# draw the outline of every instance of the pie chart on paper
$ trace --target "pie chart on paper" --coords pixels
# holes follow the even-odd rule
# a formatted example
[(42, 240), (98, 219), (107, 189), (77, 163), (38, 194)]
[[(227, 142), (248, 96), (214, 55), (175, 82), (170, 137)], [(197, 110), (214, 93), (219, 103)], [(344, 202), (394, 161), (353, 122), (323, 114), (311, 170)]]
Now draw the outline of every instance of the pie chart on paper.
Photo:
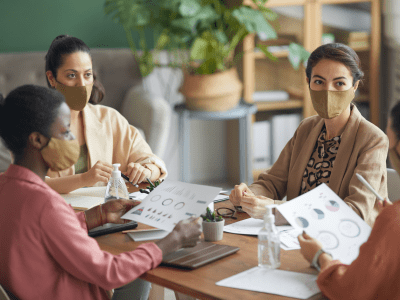
[(327, 201), (325, 205), (328, 210), (334, 212), (338, 211), (340, 208), (339, 204), (335, 201), (334, 200), (331, 200)]
[(297, 224), (299, 226), (303, 228), (305, 228), (309, 226), (309, 223), (305, 218), (301, 217), (297, 217), (295, 220), (295, 221)]
[(315, 219), (320, 220), (318, 219), (323, 219), (325, 216), (322, 210), (318, 209), (313, 209), (311, 213), (312, 217)]

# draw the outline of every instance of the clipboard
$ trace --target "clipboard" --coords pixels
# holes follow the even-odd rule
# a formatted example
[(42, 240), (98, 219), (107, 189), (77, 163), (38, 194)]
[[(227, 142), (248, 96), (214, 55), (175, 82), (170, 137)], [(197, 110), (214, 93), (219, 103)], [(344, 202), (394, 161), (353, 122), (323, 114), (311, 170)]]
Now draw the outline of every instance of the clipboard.
[(196, 246), (192, 248), (183, 248), (168, 255), (164, 257), (161, 264), (165, 266), (169, 266), (187, 269), (195, 269), (212, 262), (232, 254), (236, 253), (240, 248), (226, 245), (221, 245), (208, 242), (201, 242)]

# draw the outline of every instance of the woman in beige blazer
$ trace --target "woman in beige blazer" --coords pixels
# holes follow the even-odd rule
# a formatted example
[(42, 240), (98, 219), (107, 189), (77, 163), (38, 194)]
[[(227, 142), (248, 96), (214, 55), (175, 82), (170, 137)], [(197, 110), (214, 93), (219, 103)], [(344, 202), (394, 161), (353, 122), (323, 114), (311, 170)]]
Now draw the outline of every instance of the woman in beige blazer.
[(59, 193), (67, 193), (80, 187), (98, 185), (107, 183), (112, 171), (112, 163), (121, 163), (120, 170), (126, 174), (131, 182), (135, 184), (144, 181), (148, 178), (153, 181), (166, 178), (167, 174), (164, 162), (153, 154), (149, 146), (135, 127), (131, 126), (121, 114), (112, 108), (104, 106), (98, 104), (104, 96), (104, 87), (94, 78), (90, 50), (86, 44), (78, 38), (63, 35), (57, 37), (52, 43), (46, 56), (46, 74), (49, 87), (55, 88), (63, 94), (71, 110), (71, 131), (76, 136), (81, 148), (79, 161), (67, 170), (49, 171), (45, 182)]
[[(300, 124), (294, 135), (284, 148), (275, 164), (259, 176), (258, 180), (248, 187), (243, 183), (236, 186), (230, 195), (230, 201), (236, 206), (241, 206), (244, 211), (254, 218), (262, 218), (265, 212), (265, 205), (282, 203), (282, 199), (287, 195), (287, 200), (291, 200), (323, 183), (325, 183), (336, 193), (361, 217), (372, 226), (378, 214), (378, 202), (375, 196), (354, 176), (358, 173), (363, 176), (382, 197), (387, 197), (386, 166), (386, 160), (388, 149), (388, 140), (386, 135), (377, 127), (363, 118), (356, 106), (351, 103), (363, 74), (360, 68), (360, 61), (355, 51), (345, 45), (336, 43), (320, 46), (311, 54), (307, 64), (306, 74), (313, 106), (318, 115), (304, 119)], [(277, 217), (277, 224), (286, 222), (278, 212)]]

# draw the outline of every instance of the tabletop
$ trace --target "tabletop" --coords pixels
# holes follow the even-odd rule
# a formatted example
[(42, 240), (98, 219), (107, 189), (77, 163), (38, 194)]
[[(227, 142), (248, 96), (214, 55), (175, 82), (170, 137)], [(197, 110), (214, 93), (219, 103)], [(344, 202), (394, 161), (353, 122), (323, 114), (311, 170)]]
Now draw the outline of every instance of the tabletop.
[[(251, 236), (232, 234), (224, 232), (223, 240), (216, 242), (218, 244), (236, 246), (240, 248), (239, 252), (202, 267), (194, 270), (187, 270), (170, 267), (160, 266), (145, 273), (140, 278), (179, 292), (201, 299), (295, 299), (282, 296), (251, 291), (230, 288), (218, 286), (215, 283), (221, 280), (252, 268), (258, 265), (257, 250), (257, 236)], [(113, 234), (97, 237), (96, 239), (102, 250), (109, 252), (116, 255), (126, 251), (130, 251), (134, 249), (143, 242), (134, 242), (128, 235), (121, 233), (115, 233)], [(309, 263), (303, 258), (299, 250), (293, 250), (287, 251), (281, 250), (281, 268), (279, 269), (311, 274), (317, 274), (316, 270), (310, 267)], [(238, 220), (226, 219), (227, 224), (248, 218), (247, 213), (237, 213)], [(215, 207), (233, 207), (229, 201), (215, 203)], [(327, 299), (322, 294), (318, 294), (308, 299)], [(138, 229), (148, 228), (149, 226), (139, 223)]]

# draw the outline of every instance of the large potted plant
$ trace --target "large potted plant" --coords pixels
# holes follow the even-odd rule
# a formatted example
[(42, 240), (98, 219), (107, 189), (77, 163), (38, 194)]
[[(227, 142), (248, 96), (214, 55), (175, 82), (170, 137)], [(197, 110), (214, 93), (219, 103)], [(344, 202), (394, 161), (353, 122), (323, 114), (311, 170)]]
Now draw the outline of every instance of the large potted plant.
[[(185, 97), (187, 107), (191, 109), (212, 111), (229, 109), (237, 105), (241, 95), (242, 85), (238, 77), (234, 62), (241, 57), (234, 54), (236, 47), (247, 35), (255, 33), (261, 35), (266, 39), (273, 39), (277, 37), (275, 29), (268, 23), (277, 17), (276, 13), (265, 7), (266, 0), (252, 0), (252, 6), (246, 5), (240, 0), (105, 0), (105, 13), (112, 16), (113, 20), (123, 26), (130, 47), (139, 65), (143, 77), (149, 75), (155, 67), (161, 66), (178, 67), (183, 69), (184, 79), (180, 90)], [(159, 50), (167, 50), (174, 53), (175, 60), (162, 65), (152, 56)], [(275, 60), (274, 56), (269, 52), (265, 46), (257, 45), (260, 50), (269, 58)], [(149, 32), (154, 35), (153, 41), (148, 41)], [(291, 45), (292, 50), (299, 52), (295, 45)]]

